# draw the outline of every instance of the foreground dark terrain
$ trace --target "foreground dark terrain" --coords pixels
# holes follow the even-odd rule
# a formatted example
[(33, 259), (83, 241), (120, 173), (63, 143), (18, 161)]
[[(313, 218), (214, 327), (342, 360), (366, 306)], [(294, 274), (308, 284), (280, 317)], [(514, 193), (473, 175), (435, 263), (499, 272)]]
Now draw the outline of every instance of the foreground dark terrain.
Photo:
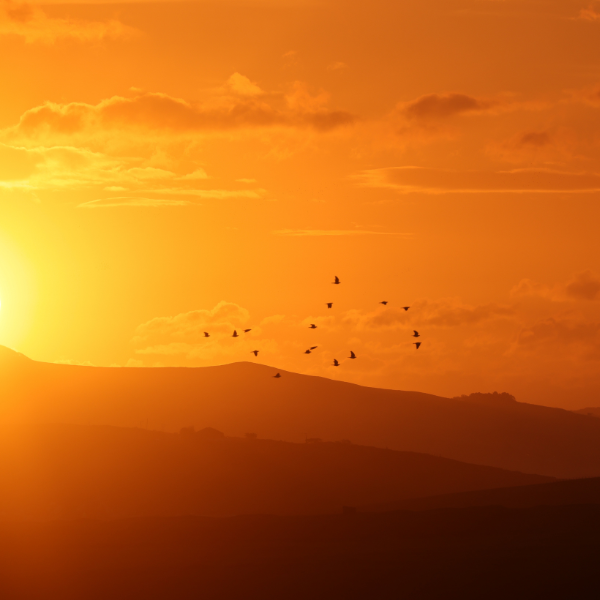
[(497, 507), (305, 517), (245, 516), (223, 519), (191, 517), (101, 521), (82, 521), (2, 525), (0, 539), (0, 595), (4, 600), (61, 598), (67, 600), (144, 599), (307, 599), (463, 599), (550, 598), (572, 599), (595, 598), (600, 592), (597, 567), (600, 556), (600, 505), (572, 505), (523, 509)]

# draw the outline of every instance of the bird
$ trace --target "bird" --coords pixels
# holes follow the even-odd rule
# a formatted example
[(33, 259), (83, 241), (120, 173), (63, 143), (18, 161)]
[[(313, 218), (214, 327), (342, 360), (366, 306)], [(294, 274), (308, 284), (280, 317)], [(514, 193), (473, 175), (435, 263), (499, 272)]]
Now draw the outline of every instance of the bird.
[(208, 332), (204, 332), (204, 337), (208, 338), (209, 336), (210, 338), (210, 334)]
[(313, 347), (312, 347), (304, 352), (306, 353), (304, 354), (310, 354), (312, 350), (313, 350), (317, 348), (317, 346)]
[(421, 342), (416, 342), (412, 344), (416, 345), (416, 350), (418, 350), (421, 344)]
[(311, 352), (310, 348), (309, 350), (308, 348), (305, 352), (305, 354), (310, 354)]
[(258, 354), (259, 350), (254, 350), (250, 352), (253, 353), (256, 357)]
[(335, 276), (335, 278), (334, 282), (331, 283), (335, 284), (336, 284), (336, 285), (341, 283), (339, 277), (337, 276)]
[(351, 350), (351, 354), (349, 358), (351, 359), (355, 359), (356, 357), (355, 353), (352, 351)]
[(337, 359), (334, 359), (333, 366), (340, 366), (340, 364)]
[(312, 324), (308, 327), (311, 329), (315, 329), (318, 327), (314, 324)]
[(278, 373), (272, 377), (276, 378), (281, 378), (281, 374), (279, 373)]
[(232, 336), (233, 337), (239, 337), (239, 335), (235, 329)]
[(402, 307), (405, 311), (408, 311), (410, 307), (409, 306), (406, 306)]
[(414, 330), (413, 329), (414, 333), (412, 337), (416, 337), (416, 338), (420, 337), (420, 335), (418, 331)]
[(244, 331), (244, 333), (247, 333), (251, 331), (251, 329), (246, 329), (242, 331)]
[(310, 347), (310, 350), (313, 350), (319, 347), (316, 346), (314, 347)]
[(388, 301), (382, 301), (379, 303), (385, 306), (388, 304)]
[(330, 309), (332, 308), (332, 304), (334, 303), (331, 302), (329, 303), (327, 303), (327, 307)]

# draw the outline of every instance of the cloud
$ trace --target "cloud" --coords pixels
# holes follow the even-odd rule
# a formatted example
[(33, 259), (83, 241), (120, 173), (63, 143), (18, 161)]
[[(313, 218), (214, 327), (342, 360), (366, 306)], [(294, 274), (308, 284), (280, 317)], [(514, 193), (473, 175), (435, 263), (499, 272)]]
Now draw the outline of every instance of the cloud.
[(257, 84), (250, 81), (250, 79), (236, 72), (232, 75), (231, 75), (227, 81), (227, 87), (234, 93), (243, 96), (257, 96), (264, 93), (262, 89)]
[(66, 18), (51, 18), (37, 5), (9, 0), (0, 0), (0, 35), (14, 35), (23, 38), (26, 43), (38, 42), (51, 44), (60, 39), (71, 39), (83, 42), (91, 41), (95, 42), (107, 39), (131, 38), (139, 32), (117, 20), (101, 21), (88, 21)]
[(595, 300), (600, 300), (600, 276), (588, 270), (576, 274), (566, 285), (565, 288), (566, 295), (571, 298), (578, 300), (586, 300), (590, 301)]
[(179, 314), (171, 317), (157, 317), (139, 326), (136, 330), (135, 342), (161, 339), (174, 340), (188, 343), (206, 339), (203, 332), (209, 327), (211, 336), (226, 335), (230, 336), (234, 329), (239, 328), (249, 320), (249, 312), (237, 304), (221, 301), (212, 309), (208, 310), (202, 309)]
[[(203, 168), (197, 168), (187, 173), (177, 173), (167, 169), (149, 166), (144, 159), (110, 155), (72, 146), (37, 147), (29, 149), (0, 143), (0, 188), (33, 192), (37, 190), (79, 190), (94, 189), (100, 192), (112, 192), (108, 198), (97, 198), (79, 205), (88, 208), (115, 206), (180, 206), (193, 204), (192, 199), (222, 199), (237, 198), (262, 199), (268, 194), (263, 188), (247, 189), (226, 189), (203, 188), (211, 181)], [(170, 196), (188, 196), (186, 200), (167, 198)], [(232, 187), (241, 187), (233, 182)], [(115, 196), (115, 192), (126, 192)]]
[(595, 9), (592, 3), (587, 8), (581, 9), (577, 18), (575, 19), (593, 22), (600, 21), (600, 13), (595, 10)]
[(424, 121), (446, 119), (458, 115), (483, 113), (492, 111), (500, 106), (500, 102), (496, 100), (482, 99), (459, 93), (442, 93), (440, 94), (431, 94), (422, 96), (412, 101), (398, 105), (396, 110), (412, 120)]
[(358, 178), (364, 186), (395, 189), (398, 193), (419, 193), (434, 194), (457, 193), (554, 193), (567, 192), (590, 193), (600, 191), (600, 175), (593, 173), (570, 172), (539, 168), (521, 169), (506, 171), (460, 171), (405, 166), (371, 170), (363, 172)]
[(518, 163), (547, 165), (552, 164), (564, 164), (576, 157), (576, 149), (580, 142), (577, 135), (571, 128), (559, 127), (551, 130), (527, 131), (516, 134), (501, 142), (493, 142), (488, 145), (486, 150), (493, 158)]
[(345, 63), (340, 61), (336, 61), (331, 63), (327, 65), (327, 70), (330, 71), (337, 71), (344, 70), (348, 68), (348, 65)]
[(582, 89), (568, 91), (570, 98), (573, 102), (580, 102), (596, 108), (600, 106), (600, 83), (595, 85), (589, 86)]
[(551, 299), (557, 299), (561, 296), (559, 287), (551, 286), (530, 280), (531, 279), (522, 279), (517, 285), (513, 287), (510, 293), (511, 297), (537, 297)]
[(54, 362), (54, 364), (74, 365), (75, 366), (88, 366), (93, 367), (96, 366), (92, 363), (88, 361), (81, 361), (70, 359), (59, 359), (59, 360), (52, 361)]
[(381, 232), (365, 230), (313, 230), (291, 229), (273, 231), (273, 234), (281, 236), (302, 237), (327, 236), (349, 236), (372, 235), (399, 235), (409, 237), (413, 235), (413, 234), (408, 233)]
[(184, 206), (197, 205), (195, 203), (183, 200), (163, 199), (158, 199), (139, 197), (110, 197), (86, 202), (78, 205), (78, 208), (89, 208), (130, 207), (159, 207)]
[(568, 282), (551, 285), (535, 282), (529, 279), (523, 279), (511, 291), (511, 297), (535, 297), (548, 299), (554, 301), (564, 301), (568, 300), (583, 301), (593, 301), (600, 300), (600, 276), (590, 270), (586, 270), (575, 274)]
[(551, 138), (548, 132), (543, 131), (541, 132), (528, 132), (520, 135), (516, 143), (517, 146), (522, 147), (527, 147), (532, 146), (537, 148), (547, 146), (551, 144), (552, 142)]
[(426, 301), (422, 303), (416, 303), (415, 309), (422, 313), (422, 320), (424, 324), (442, 327), (458, 327), (477, 324), (494, 319), (503, 318), (511, 318), (515, 316), (515, 309), (510, 306), (499, 305), (494, 303), (476, 306), (472, 306), (463, 304), (457, 300), (441, 300), (439, 301)]
[(178, 188), (168, 189), (156, 188), (153, 192), (160, 194), (168, 194), (193, 196), (208, 199), (217, 199), (240, 198), (259, 199), (264, 197), (267, 193), (265, 189), (245, 190), (234, 190), (212, 189), (194, 189)]
[(279, 98), (260, 98), (255, 94), (240, 94), (238, 90), (244, 86), (236, 79), (237, 94), (213, 98), (201, 103), (190, 102), (161, 93), (140, 93), (132, 97), (113, 96), (94, 105), (74, 102), (65, 104), (49, 103), (28, 110), (21, 117), (18, 124), (5, 133), (9, 137), (28, 140), (59, 139), (82, 135), (105, 134), (115, 131), (137, 131), (144, 134), (165, 135), (185, 135), (200, 132), (212, 132), (276, 127), (306, 129), (324, 132), (355, 123), (357, 118), (348, 112), (328, 109), (325, 105), (329, 98), (324, 92), (313, 97), (304, 84), (296, 83), (290, 93), (285, 96), (285, 105), (277, 106)]
[(464, 304), (456, 299), (443, 299), (438, 301), (422, 300), (412, 303), (409, 312), (400, 307), (388, 306), (366, 314), (356, 311), (349, 311), (341, 318), (344, 324), (353, 326), (358, 330), (378, 330), (426, 326), (445, 327), (459, 327), (479, 324), (485, 321), (501, 318), (512, 318), (516, 315), (513, 307), (493, 304), (474, 306)]
[[(566, 317), (550, 317), (521, 330), (518, 337), (518, 346), (526, 348), (542, 347), (545, 351), (550, 347), (563, 347), (565, 352), (571, 353), (575, 351), (578, 355), (583, 355), (587, 358), (596, 360), (600, 359), (600, 323), (574, 319)], [(580, 352), (576, 352), (572, 346), (580, 347)]]
[[(271, 356), (279, 356), (280, 343), (264, 335), (264, 329), (278, 332), (283, 327), (289, 328), (290, 320), (280, 315), (265, 319), (259, 325), (253, 324), (248, 327), (250, 316), (247, 310), (236, 304), (222, 301), (211, 310), (196, 310), (170, 317), (161, 317), (153, 319), (139, 326), (132, 341), (137, 347), (134, 352), (138, 355), (160, 355), (175, 363), (183, 359), (194, 363), (213, 364), (220, 361), (245, 360), (255, 359), (250, 353), (258, 347), (260, 351)], [(233, 339), (232, 334), (234, 329), (238, 331), (239, 337)], [(252, 328), (248, 334), (243, 333), (244, 328)], [(210, 337), (203, 336), (205, 331), (209, 332)]]

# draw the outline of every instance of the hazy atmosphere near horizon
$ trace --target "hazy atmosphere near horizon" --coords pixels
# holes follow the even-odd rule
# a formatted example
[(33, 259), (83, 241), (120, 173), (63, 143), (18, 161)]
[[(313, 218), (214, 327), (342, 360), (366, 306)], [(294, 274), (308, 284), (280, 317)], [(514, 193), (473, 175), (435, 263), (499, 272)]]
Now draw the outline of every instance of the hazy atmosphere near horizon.
[(600, 0), (69, 0), (0, 0), (0, 595), (7, 600), (188, 599), (203, 591), (207, 600), (324, 598), (391, 599), (591, 598), (600, 544)]

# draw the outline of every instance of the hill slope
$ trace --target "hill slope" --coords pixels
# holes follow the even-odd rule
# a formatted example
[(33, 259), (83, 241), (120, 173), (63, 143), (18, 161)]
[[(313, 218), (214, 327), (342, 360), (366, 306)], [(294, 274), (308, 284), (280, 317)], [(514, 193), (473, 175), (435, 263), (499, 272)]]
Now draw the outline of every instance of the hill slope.
[(132, 368), (101, 368), (39, 363), (7, 351), (0, 358), (0, 419), (5, 422), (15, 420), (132, 426), (178, 431), (182, 426), (215, 427), (230, 435), (241, 436), (250, 430), (262, 437), (295, 441), (304, 440), (306, 434), (328, 440), (348, 439), (359, 444), (434, 454), (467, 462), (559, 477), (587, 477), (600, 475), (600, 420), (565, 410), (515, 402), (497, 403), (443, 398), (421, 393), (370, 388), (326, 379), (284, 372), (281, 379), (274, 379), (275, 369), (257, 364), (243, 363), (195, 369), (175, 368), (136, 369)]
[(243, 513), (308, 514), (341, 512), (342, 506), (384, 502), (435, 494), (545, 482), (549, 478), (464, 463), (427, 455), (336, 443), (295, 443), (210, 436), (189, 431), (177, 434), (99, 426), (47, 425), (0, 432), (0, 517), (47, 518), (101, 517), (106, 518), (156, 515), (233, 515)]
[(588, 504), (600, 504), (600, 478), (588, 478), (590, 479), (569, 480), (530, 485), (456, 493), (418, 498), (406, 499), (384, 504), (361, 507), (359, 510), (367, 512), (386, 512), (396, 510), (424, 510), (454, 508), (465, 508), (487, 506), (501, 506), (509, 508), (527, 508), (541, 506), (568, 506)]

